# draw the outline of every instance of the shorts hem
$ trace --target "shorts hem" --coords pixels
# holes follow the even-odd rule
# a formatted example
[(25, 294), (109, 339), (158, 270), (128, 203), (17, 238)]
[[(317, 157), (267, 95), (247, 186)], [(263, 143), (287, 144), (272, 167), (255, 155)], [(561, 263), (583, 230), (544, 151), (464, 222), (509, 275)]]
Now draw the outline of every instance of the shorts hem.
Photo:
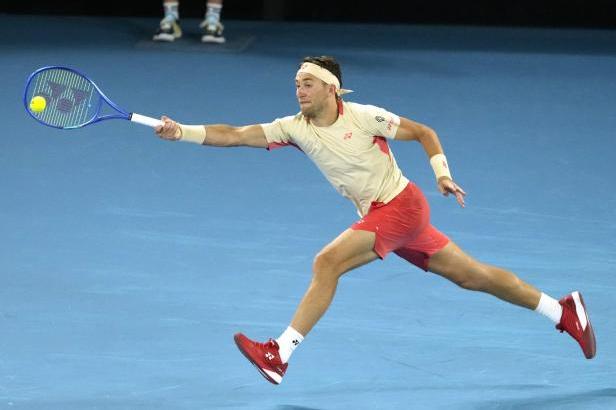
[(379, 238), (377, 234), (373, 230), (367, 229), (363, 229), (359, 227), (353, 226), (351, 226), (351, 229), (355, 231), (359, 231), (358, 230), (362, 231), (375, 233), (375, 243), (373, 247), (373, 250), (381, 260), (384, 260), (387, 255), (390, 251), (385, 251), (381, 249), (379, 249), (378, 243)]

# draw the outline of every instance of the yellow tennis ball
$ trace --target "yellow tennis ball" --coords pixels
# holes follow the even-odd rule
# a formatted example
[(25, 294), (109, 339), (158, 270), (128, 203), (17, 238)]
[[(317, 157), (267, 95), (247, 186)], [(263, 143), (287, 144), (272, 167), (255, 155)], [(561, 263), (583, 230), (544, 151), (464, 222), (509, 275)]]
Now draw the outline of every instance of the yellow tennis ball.
[(30, 103), (30, 107), (31, 111), (38, 113), (43, 111), (46, 107), (46, 103), (47, 103), (45, 98), (41, 96), (36, 96), (31, 99)]

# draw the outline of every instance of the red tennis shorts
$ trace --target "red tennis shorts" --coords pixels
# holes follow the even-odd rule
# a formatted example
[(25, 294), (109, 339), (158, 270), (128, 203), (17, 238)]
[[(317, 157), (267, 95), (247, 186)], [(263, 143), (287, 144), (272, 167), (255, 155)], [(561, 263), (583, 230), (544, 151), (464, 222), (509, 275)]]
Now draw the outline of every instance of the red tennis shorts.
[(376, 236), (374, 250), (382, 260), (391, 251), (427, 272), (430, 257), (449, 243), (449, 238), (430, 224), (430, 211), (428, 203), (421, 190), (414, 183), (409, 183), (405, 189), (392, 200), (386, 204), (379, 202), (372, 203), (367, 215), (352, 225), (352, 229), (374, 232)]

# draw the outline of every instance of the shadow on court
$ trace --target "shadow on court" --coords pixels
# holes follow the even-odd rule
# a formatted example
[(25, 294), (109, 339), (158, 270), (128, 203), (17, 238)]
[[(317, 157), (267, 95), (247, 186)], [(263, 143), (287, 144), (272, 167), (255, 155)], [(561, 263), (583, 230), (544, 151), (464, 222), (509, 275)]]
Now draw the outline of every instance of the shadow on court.
[(485, 403), (477, 403), (476, 410), (490, 410), (495, 409), (514, 410), (537, 409), (553, 410), (568, 409), (572, 410), (583, 409), (607, 409), (616, 408), (616, 388), (605, 388), (575, 393), (556, 395), (551, 395), (540, 397), (533, 397), (522, 399), (512, 399), (496, 400)]

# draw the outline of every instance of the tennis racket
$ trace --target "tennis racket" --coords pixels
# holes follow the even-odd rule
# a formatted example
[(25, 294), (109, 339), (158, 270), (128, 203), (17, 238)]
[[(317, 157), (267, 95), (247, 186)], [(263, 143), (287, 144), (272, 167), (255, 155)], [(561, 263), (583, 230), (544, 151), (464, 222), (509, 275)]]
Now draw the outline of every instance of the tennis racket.
[(154, 127), (163, 124), (160, 120), (124, 110), (108, 98), (92, 80), (85, 75), (72, 68), (59, 66), (48, 66), (37, 69), (29, 76), (26, 83), (23, 99), (24, 105), (29, 115), (42, 124), (59, 129), (72, 129), (79, 128), (102, 121), (112, 119), (122, 119), (149, 126)]

